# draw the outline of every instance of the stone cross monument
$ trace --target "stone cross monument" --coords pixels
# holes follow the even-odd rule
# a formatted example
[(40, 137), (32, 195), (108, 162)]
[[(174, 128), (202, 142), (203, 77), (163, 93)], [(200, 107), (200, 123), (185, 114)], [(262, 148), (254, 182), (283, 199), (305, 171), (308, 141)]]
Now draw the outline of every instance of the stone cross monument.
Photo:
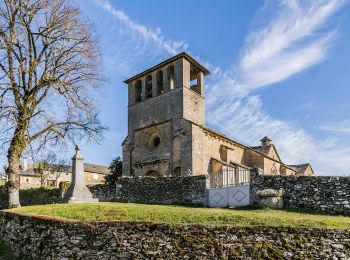
[(98, 199), (93, 198), (91, 193), (89, 189), (86, 187), (84, 177), (84, 166), (83, 162), (84, 160), (82, 156), (81, 157), (80, 149), (79, 145), (76, 145), (76, 149), (75, 147), (76, 152), (72, 159), (72, 182), (65, 195), (65, 197), (68, 201), (68, 203), (79, 203), (98, 202)]

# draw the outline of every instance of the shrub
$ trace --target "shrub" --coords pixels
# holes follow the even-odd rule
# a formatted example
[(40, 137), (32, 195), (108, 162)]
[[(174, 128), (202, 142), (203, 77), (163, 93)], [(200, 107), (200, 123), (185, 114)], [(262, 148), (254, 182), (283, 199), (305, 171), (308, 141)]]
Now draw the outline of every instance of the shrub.
[(55, 189), (48, 187), (41, 187), (41, 188), (22, 190), (20, 190), (20, 202), (22, 206), (35, 205), (40, 205), (58, 203), (63, 202), (62, 195), (61, 191), (59, 189)]
[(117, 179), (122, 176), (122, 161), (120, 157), (118, 155), (112, 162), (109, 168), (111, 172), (111, 174), (107, 175), (105, 178), (107, 184), (115, 185)]

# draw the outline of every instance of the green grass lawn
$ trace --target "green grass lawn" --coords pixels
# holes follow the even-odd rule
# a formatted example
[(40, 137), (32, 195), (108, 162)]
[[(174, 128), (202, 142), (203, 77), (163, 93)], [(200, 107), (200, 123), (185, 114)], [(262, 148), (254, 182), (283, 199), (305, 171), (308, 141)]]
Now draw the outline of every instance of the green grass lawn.
[(299, 212), (294, 212), (282, 210), (260, 209), (227, 209), (197, 208), (178, 206), (150, 205), (127, 203), (96, 203), (94, 204), (56, 204), (40, 206), (30, 206), (12, 210), (13, 211), (31, 215), (47, 216), (87, 221), (138, 221), (177, 224), (225, 225), (246, 226), (266, 225), (271, 226), (300, 227), (335, 228), (350, 228), (350, 217), (324, 215)]

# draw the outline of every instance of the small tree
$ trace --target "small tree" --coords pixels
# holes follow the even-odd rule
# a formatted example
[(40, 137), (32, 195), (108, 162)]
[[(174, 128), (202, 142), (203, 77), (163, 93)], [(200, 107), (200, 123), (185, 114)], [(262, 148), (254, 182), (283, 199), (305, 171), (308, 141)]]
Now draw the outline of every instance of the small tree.
[(67, 140), (75, 142), (85, 137), (96, 140), (101, 137), (103, 128), (98, 121), (95, 107), (89, 89), (101, 86), (100, 55), (96, 41), (92, 36), (90, 24), (82, 18), (78, 9), (67, 4), (71, 1), (59, 0), (2, 0), (0, 4), (0, 136), (2, 143), (2, 148), (7, 150), (8, 165), (6, 171), (9, 179), (7, 185), (9, 196), (9, 207), (19, 207), (19, 178), (20, 158), (25, 149), (29, 148), (35, 152), (48, 145), (64, 145)]
[(115, 158), (110, 165), (109, 169), (111, 170), (111, 174), (106, 176), (105, 179), (107, 184), (112, 184), (112, 185), (116, 183), (117, 178), (122, 176), (122, 161), (120, 157), (119, 156)]

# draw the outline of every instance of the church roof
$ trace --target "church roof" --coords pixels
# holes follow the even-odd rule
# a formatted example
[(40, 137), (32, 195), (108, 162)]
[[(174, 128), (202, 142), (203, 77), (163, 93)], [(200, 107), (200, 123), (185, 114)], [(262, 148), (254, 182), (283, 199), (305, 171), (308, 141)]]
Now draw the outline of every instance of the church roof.
[[(279, 159), (272, 158), (269, 156), (268, 155), (268, 151), (269, 153), (270, 149), (265, 153), (257, 149), (253, 149), (258, 147), (252, 147), (245, 145), (230, 138), (221, 133), (207, 127), (198, 125), (201, 127), (205, 130), (208, 131), (217, 136), (219, 136), (227, 140), (228, 141), (232, 142), (237, 145), (247, 149), (253, 150), (273, 160), (277, 162), (281, 162), (281, 160), (277, 152), (276, 150), (276, 153)], [(273, 146), (273, 145), (274, 144), (270, 145)]]
[(263, 145), (265, 146), (261, 146), (249, 147), (260, 152), (267, 156), (268, 156), (269, 153), (272, 146), (273, 145)]
[(269, 157), (272, 157), (269, 154), (272, 148), (273, 150), (274, 148), (274, 151), (279, 161), (282, 161), (276, 148), (273, 144), (268, 144), (270, 145), (264, 145), (252, 147), (249, 147), (252, 149), (260, 152)]
[[(228, 141), (235, 143), (235, 144), (244, 148), (253, 150), (269, 158), (270, 159), (280, 163), (285, 167), (292, 169), (290, 170), (298, 171), (296, 168), (291, 166), (292, 165), (287, 165), (283, 163), (274, 145), (273, 144), (269, 145), (265, 145), (265, 147), (261, 146), (252, 147), (248, 146), (247, 146), (228, 137), (221, 133), (207, 127), (201, 125), (197, 125), (199, 126), (203, 129), (210, 132), (215, 135), (219, 136), (227, 140)], [(272, 147), (275, 149), (276, 154), (278, 158), (277, 159), (273, 158), (268, 155)], [(310, 165), (310, 167), (312, 166), (308, 163), (307, 165)], [(295, 165), (298, 166), (302, 166), (300, 165)]]
[(198, 69), (204, 73), (204, 75), (208, 75), (210, 73), (209, 70), (202, 65), (188, 54), (185, 52), (183, 52), (170, 58), (140, 73), (124, 81), (124, 83), (128, 83), (138, 78), (148, 74), (151, 72), (160, 68), (167, 64), (172, 62), (180, 58), (184, 58), (189, 61), (192, 65), (196, 66)]

